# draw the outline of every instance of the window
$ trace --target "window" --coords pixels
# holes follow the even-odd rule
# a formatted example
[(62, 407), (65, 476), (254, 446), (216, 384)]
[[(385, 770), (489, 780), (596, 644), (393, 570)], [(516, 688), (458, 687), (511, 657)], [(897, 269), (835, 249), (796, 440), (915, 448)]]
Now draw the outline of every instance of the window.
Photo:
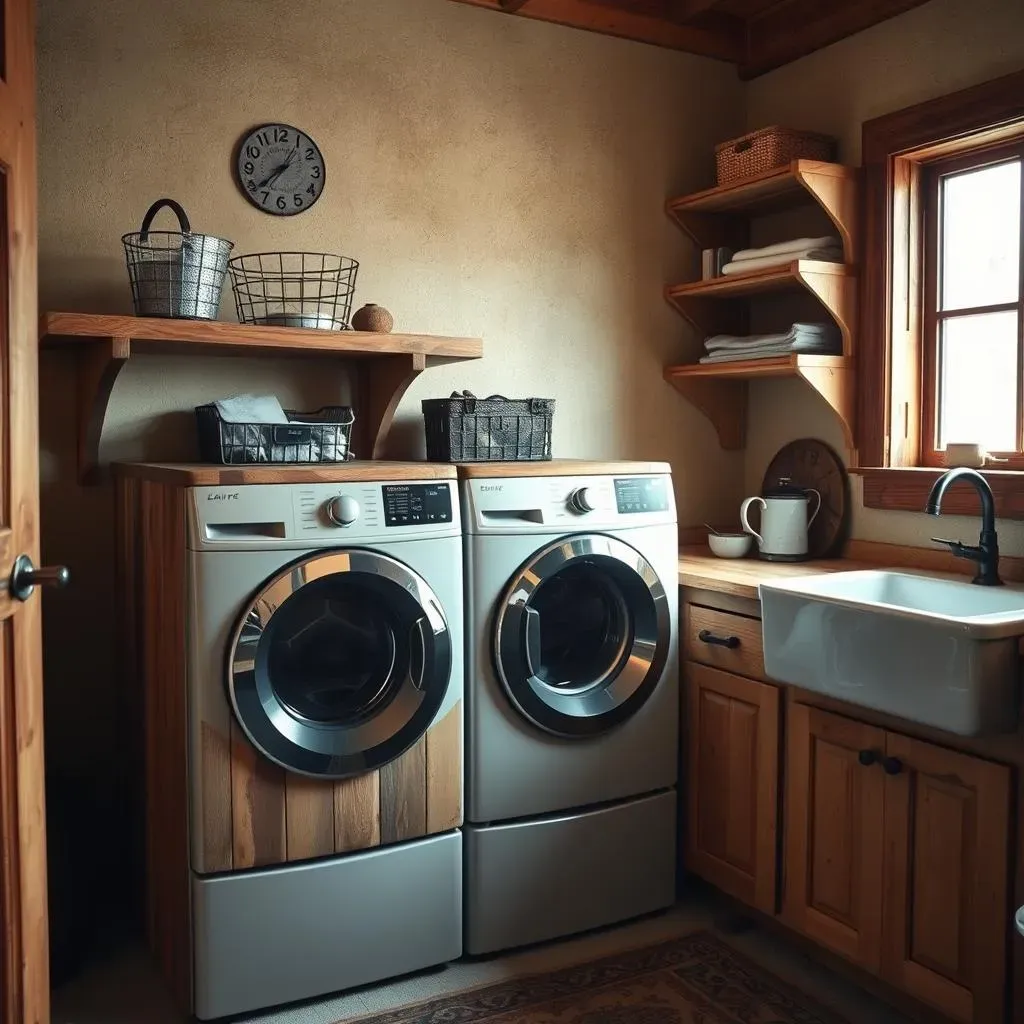
[(923, 327), (922, 464), (943, 466), (943, 451), (948, 443), (977, 442), (998, 456), (1024, 464), (1024, 360), (1020, 357), (1023, 333), (1021, 195), (1023, 146), (1019, 144), (926, 165), (923, 183), (924, 250)]
[[(1024, 173), (1024, 71), (866, 122), (863, 129), (865, 211), (860, 334), (858, 340), (858, 471), (863, 474), (866, 506), (921, 511), (949, 443), (978, 442), (1008, 461), (996, 471), (985, 470), (996, 494), (998, 514), (1024, 518), (1024, 232), (1021, 225)], [(950, 510), (977, 511), (977, 497), (954, 488)]]

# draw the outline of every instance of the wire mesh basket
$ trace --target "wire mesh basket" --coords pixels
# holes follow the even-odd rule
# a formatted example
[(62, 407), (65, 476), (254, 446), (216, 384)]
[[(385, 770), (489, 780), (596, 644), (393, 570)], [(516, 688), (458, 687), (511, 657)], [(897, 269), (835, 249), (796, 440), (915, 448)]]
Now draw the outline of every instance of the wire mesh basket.
[(298, 252), (248, 254), (230, 259), (229, 265), (238, 318), (243, 323), (336, 330), (347, 330), (359, 264), (356, 260), (333, 254)]
[[(138, 316), (214, 320), (217, 316), (232, 242), (215, 236), (193, 233), (185, 209), (174, 200), (163, 198), (154, 203), (145, 214), (140, 231), (122, 235), (135, 312)], [(151, 226), (156, 214), (166, 206), (177, 215), (180, 231), (151, 231)]]
[(289, 423), (283, 424), (228, 422), (223, 420), (215, 403), (195, 407), (201, 460), (205, 462), (227, 465), (276, 463), (340, 463), (354, 458), (349, 447), (354, 418), (352, 408), (345, 406), (327, 406), (308, 413), (285, 410)]
[(422, 406), (425, 422), (427, 460), (435, 462), (535, 461), (543, 461), (552, 459), (551, 444), (554, 400), (541, 398), (509, 399), (498, 394), (480, 400), (467, 391), (453, 393), (450, 398), (423, 400)]

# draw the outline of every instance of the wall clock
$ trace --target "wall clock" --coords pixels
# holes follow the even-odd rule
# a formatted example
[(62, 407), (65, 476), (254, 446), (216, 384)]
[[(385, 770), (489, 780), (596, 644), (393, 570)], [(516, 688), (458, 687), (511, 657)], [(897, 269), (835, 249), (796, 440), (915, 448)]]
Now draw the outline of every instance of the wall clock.
[(292, 216), (310, 208), (320, 197), (324, 188), (326, 168), (320, 149), (309, 135), (289, 125), (271, 123), (256, 128), (241, 141), (237, 159), (238, 184), (251, 203), (263, 211), (278, 216)]

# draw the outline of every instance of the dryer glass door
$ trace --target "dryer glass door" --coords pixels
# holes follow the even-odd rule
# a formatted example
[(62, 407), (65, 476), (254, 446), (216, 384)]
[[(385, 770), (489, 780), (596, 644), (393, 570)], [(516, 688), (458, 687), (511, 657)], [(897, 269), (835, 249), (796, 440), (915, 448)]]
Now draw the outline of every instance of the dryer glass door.
[(451, 639), (443, 610), (429, 585), (411, 569), (390, 557), (367, 551), (336, 551), (299, 561), (275, 577), (252, 599), (235, 632), (229, 659), (228, 690), (237, 719), (250, 740), (264, 755), (287, 769), (310, 775), (339, 778), (374, 770), (402, 754), (428, 730), (443, 702), (449, 683), (452, 662)]
[(666, 592), (654, 569), (640, 553), (620, 539), (599, 535), (582, 535), (561, 540), (538, 552), (513, 578), (499, 606), (494, 629), (494, 652), (497, 671), (513, 703), (537, 726), (561, 736), (590, 736), (607, 731), (633, 715), (653, 692), (664, 668), (670, 643), (671, 620)]

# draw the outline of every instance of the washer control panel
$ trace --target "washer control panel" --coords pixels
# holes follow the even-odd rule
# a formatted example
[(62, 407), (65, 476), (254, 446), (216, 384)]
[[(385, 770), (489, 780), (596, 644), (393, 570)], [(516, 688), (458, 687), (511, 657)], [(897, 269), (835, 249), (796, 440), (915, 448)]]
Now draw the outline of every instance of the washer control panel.
[(382, 485), (382, 494), (386, 527), (451, 523), (453, 519), (453, 510), (450, 487), (447, 483), (431, 484), (410, 484)]
[(634, 477), (615, 478), (614, 484), (617, 510), (619, 514), (631, 514), (669, 511), (668, 479), (664, 476)]

